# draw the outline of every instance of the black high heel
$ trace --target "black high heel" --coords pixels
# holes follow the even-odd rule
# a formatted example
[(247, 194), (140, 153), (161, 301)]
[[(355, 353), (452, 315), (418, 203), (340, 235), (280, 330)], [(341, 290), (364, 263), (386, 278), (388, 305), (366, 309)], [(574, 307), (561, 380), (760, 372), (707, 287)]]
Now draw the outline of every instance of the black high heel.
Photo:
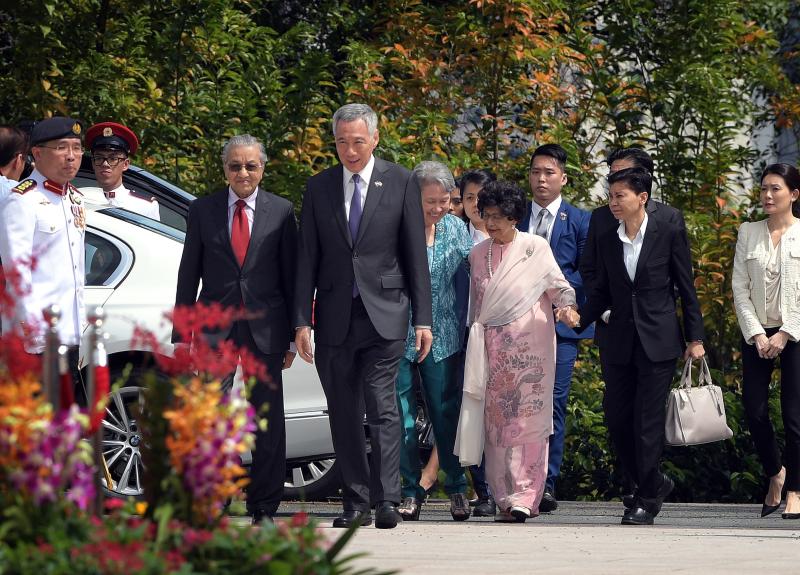
[[(766, 503), (762, 504), (761, 517), (765, 517), (773, 513), (780, 508), (781, 501), (776, 505), (767, 505)], [(785, 519), (787, 514), (784, 512), (783, 516)]]
[[(780, 498), (778, 504), (774, 505), (762, 504), (761, 519), (775, 512), (780, 506), (785, 496), (785, 472), (783, 466), (780, 471), (784, 471), (784, 484), (781, 488)], [(786, 515), (785, 513), (782, 515)]]

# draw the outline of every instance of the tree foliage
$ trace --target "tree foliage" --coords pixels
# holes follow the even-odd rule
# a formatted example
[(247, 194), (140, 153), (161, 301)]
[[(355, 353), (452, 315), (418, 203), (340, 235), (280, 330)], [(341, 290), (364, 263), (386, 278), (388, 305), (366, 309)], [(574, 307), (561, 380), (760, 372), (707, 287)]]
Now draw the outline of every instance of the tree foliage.
[[(135, 128), (143, 143), (135, 162), (199, 195), (224, 183), (218, 156), (224, 139), (247, 131), (265, 140), (269, 160), (266, 187), (299, 204), (305, 178), (336, 161), (329, 124), (332, 111), (347, 101), (367, 101), (380, 113), (380, 154), (410, 167), (422, 159), (441, 159), (458, 172), (484, 166), (527, 187), (527, 164), (532, 147), (546, 142), (560, 142), (569, 152), (567, 198), (588, 208), (595, 204), (606, 152), (618, 146), (639, 145), (653, 153), (659, 197), (684, 210), (691, 235), (698, 291), (705, 318), (712, 366), (726, 383), (730, 412), (738, 414), (739, 387), (738, 330), (732, 308), (730, 279), (736, 230), (741, 221), (755, 216), (750, 194), (757, 171), (769, 157), (757, 139), (768, 139), (773, 128), (795, 130), (800, 113), (800, 91), (796, 85), (797, 8), (787, 0), (574, 0), (414, 0), (302, 2), (298, 0), (157, 0), (145, 3), (128, 0), (20, 0), (0, 13), (4, 31), (0, 36), (0, 122), (68, 113), (87, 121), (118, 120)], [(600, 376), (585, 350), (570, 408), (571, 441), (586, 443), (567, 450), (565, 496), (610, 496), (610, 483), (598, 477), (613, 467), (599, 414)], [(724, 456), (702, 455), (709, 469), (700, 498), (753, 497), (758, 473), (743, 429)]]

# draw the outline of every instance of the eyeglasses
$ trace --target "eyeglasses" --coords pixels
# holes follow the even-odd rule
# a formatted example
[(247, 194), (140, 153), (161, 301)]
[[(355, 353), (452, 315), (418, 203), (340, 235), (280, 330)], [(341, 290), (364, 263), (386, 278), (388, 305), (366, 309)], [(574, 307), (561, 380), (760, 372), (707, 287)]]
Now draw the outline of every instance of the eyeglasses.
[(247, 172), (251, 173), (256, 172), (262, 168), (262, 164), (249, 162), (245, 164), (237, 163), (232, 163), (227, 165), (228, 170), (233, 173), (238, 173), (244, 168)]
[(92, 159), (93, 164), (98, 167), (103, 165), (103, 163), (107, 163), (112, 168), (117, 166), (121, 162), (128, 158), (120, 156), (104, 157), (106, 156), (93, 156)]
[(38, 145), (35, 147), (46, 148), (55, 150), (57, 154), (65, 155), (71, 151), (74, 155), (79, 156), (83, 154), (84, 150), (83, 146), (80, 144), (71, 144), (61, 143), (56, 146), (52, 146)]

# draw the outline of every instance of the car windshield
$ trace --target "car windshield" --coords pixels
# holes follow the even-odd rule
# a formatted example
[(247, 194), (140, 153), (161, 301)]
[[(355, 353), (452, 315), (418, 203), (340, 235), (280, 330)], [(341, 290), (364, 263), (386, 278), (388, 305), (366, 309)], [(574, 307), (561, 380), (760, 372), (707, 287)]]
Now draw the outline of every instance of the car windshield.
[(98, 212), (130, 223), (139, 227), (147, 229), (182, 243), (185, 241), (185, 232), (134, 212), (119, 208), (104, 208), (96, 211)]

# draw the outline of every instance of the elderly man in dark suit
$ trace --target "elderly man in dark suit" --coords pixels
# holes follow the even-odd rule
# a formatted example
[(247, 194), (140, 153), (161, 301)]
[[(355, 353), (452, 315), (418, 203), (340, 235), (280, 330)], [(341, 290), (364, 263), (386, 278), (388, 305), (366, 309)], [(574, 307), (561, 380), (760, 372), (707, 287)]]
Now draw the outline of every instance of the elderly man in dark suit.
[[(599, 238), (608, 231), (618, 227), (619, 223), (607, 203), (593, 210), (589, 223), (588, 233), (579, 268), (585, 286), (588, 291), (596, 280), (600, 246)], [(606, 160), (610, 174), (624, 169), (637, 167), (645, 170), (653, 175), (654, 163), (648, 153), (640, 148), (631, 147), (615, 149)], [(685, 232), (685, 223), (682, 211), (649, 197), (645, 209), (649, 218), (676, 225)], [(595, 323), (594, 340), (599, 349), (601, 365), (607, 355), (606, 348), (612, 342), (607, 335), (607, 324), (610, 312), (606, 310), (601, 316), (601, 320)], [(623, 504), (626, 509), (632, 508), (635, 502), (635, 478), (627, 477), (624, 489)]]
[[(378, 528), (394, 528), (399, 520), (396, 507), (400, 500), (399, 472), (401, 428), (395, 390), (395, 380), (408, 328), (410, 300), (420, 362), (427, 355), (431, 344), (431, 290), (419, 187), (408, 170), (372, 155), (379, 141), (376, 114), (365, 104), (347, 104), (333, 115), (333, 131), (340, 164), (309, 178), (301, 211), (296, 290), (295, 343), (302, 359), (313, 362), (311, 342), (312, 305), (315, 295), (314, 322), (317, 369), (327, 398), (332, 437), (344, 485), (342, 514), (332, 522), (334, 527), (347, 527), (357, 522), (364, 526), (371, 523), (370, 506), (376, 506), (375, 523)], [(370, 435), (372, 470), (368, 466), (363, 422), (365, 411)]]
[[(526, 217), (518, 223), (518, 228), (541, 237), (547, 241), (562, 272), (575, 291), (578, 304), (584, 301), (583, 281), (578, 269), (587, 236), (590, 216), (588, 212), (570, 204), (562, 196), (562, 188), (567, 182), (566, 165), (568, 157), (566, 150), (558, 144), (545, 144), (537, 148), (532, 154), (529, 172), (529, 183), (532, 195)], [(555, 377), (553, 397), (553, 432), (549, 440), (548, 470), (542, 498), (539, 507), (539, 512), (551, 512), (557, 509), (558, 504), (555, 494), (555, 486), (563, 459), (566, 421), (566, 410), (574, 365), (577, 358), (579, 340), (593, 337), (592, 327), (579, 335), (561, 322), (556, 327), (557, 344)]]
[[(269, 381), (256, 381), (249, 399), (259, 416), (267, 419), (266, 429), (257, 429), (255, 448), (247, 493), (247, 509), (255, 525), (273, 517), (281, 500), (285, 478), (285, 430), (281, 371), (291, 365), (295, 353), (289, 349), (293, 334), (290, 318), (295, 276), (297, 229), (292, 203), (260, 188), (266, 157), (263, 145), (251, 135), (239, 135), (230, 139), (223, 148), (222, 159), (228, 187), (192, 203), (189, 211), (187, 232), (178, 275), (176, 306), (192, 305), (197, 301), (207, 304), (216, 302), (226, 307), (244, 308), (248, 317), (237, 321), (231, 326), (201, 334), (211, 345), (228, 339), (252, 352), (267, 368)], [(202, 280), (202, 289), (198, 297), (198, 286)], [(173, 342), (178, 339), (173, 331)]]
[[(659, 461), (663, 448), (667, 397), (678, 357), (697, 359), (705, 354), (702, 341), (704, 337), (703, 322), (694, 286), (691, 257), (686, 231), (678, 225), (649, 217), (646, 208), (652, 185), (652, 177), (648, 171), (640, 168), (628, 168), (609, 175), (610, 209), (619, 223), (616, 229), (607, 230), (599, 239), (598, 274), (578, 315), (568, 312), (561, 319), (579, 331), (609, 310), (608, 344), (603, 351), (602, 369), (606, 385), (603, 407), (612, 442), (627, 474), (637, 480), (638, 488), (632, 505), (621, 518), (624, 525), (652, 524), (664, 501), (674, 487), (673, 480), (660, 471)], [(676, 290), (681, 300), (683, 331), (676, 309)]]

